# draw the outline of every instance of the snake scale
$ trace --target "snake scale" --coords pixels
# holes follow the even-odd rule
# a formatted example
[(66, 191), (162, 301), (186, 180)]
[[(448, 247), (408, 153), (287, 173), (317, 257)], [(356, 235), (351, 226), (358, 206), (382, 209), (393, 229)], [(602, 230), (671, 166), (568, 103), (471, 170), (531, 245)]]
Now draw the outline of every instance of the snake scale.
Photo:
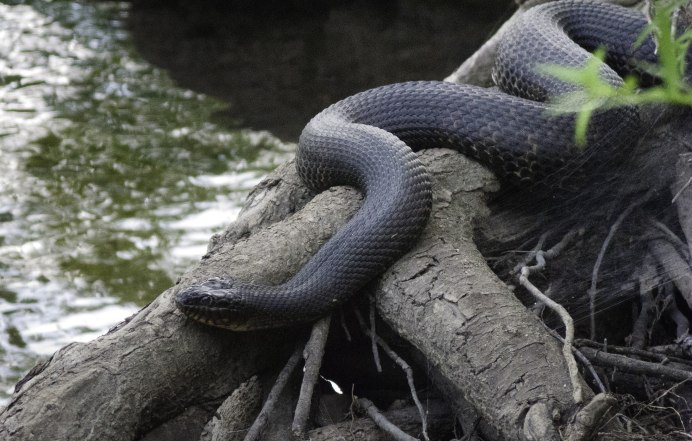
[(431, 147), (450, 147), (486, 165), (502, 180), (521, 185), (541, 183), (558, 186), (578, 170), (597, 168), (633, 142), (639, 131), (639, 118), (635, 108), (623, 107), (596, 112), (589, 126), (586, 149), (574, 145), (574, 115), (549, 112), (546, 100), (576, 88), (538, 71), (537, 66), (551, 64), (574, 67), (583, 66), (597, 47), (607, 48), (607, 64), (601, 64), (599, 75), (613, 85), (623, 84), (621, 74), (632, 71), (641, 62), (656, 63), (655, 46), (651, 38), (638, 45), (633, 44), (648, 22), (640, 13), (614, 5), (589, 1), (563, 0), (534, 7), (521, 16), (500, 42), (493, 77), (498, 87), (488, 88), (442, 82), (405, 82), (371, 89), (337, 102), (314, 117), (302, 131), (296, 155), (298, 172), (305, 185), (318, 191), (337, 185), (353, 185), (366, 195), (361, 209), (289, 280), (278, 286), (262, 286), (231, 279), (215, 278), (179, 291), (174, 302), (189, 317), (211, 325), (236, 330), (250, 330), (306, 323), (325, 315), (350, 298), (412, 247), (428, 220), (432, 203), (431, 180), (414, 151)]

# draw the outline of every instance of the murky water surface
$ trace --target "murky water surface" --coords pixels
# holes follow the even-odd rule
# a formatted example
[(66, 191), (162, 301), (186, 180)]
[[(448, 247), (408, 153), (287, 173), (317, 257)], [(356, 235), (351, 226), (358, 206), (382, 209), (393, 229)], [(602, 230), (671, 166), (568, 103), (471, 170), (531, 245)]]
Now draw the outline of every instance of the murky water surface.
[(290, 155), (293, 146), (282, 143), (267, 133), (229, 129), (210, 123), (212, 113), (224, 110), (221, 102), (175, 86), (165, 73), (142, 60), (133, 49), (124, 25), (129, 5), (122, 3), (86, 3), (63, 1), (0, 2), (0, 404), (8, 398), (13, 384), (42, 356), (48, 356), (67, 342), (91, 340), (140, 308), (172, 284), (172, 280), (204, 252), (208, 238), (234, 218), (246, 193), (265, 173)]

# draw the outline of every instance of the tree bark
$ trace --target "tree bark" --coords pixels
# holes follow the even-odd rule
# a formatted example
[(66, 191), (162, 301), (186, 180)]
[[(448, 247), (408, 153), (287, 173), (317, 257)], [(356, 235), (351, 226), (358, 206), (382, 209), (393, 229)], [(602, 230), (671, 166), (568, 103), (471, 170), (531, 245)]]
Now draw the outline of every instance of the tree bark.
[[(201, 263), (150, 305), (106, 335), (86, 344), (72, 344), (57, 352), (51, 361), (22, 386), (1, 415), (0, 434), (15, 439), (116, 440), (137, 439), (153, 428), (192, 407), (207, 408), (200, 419), (204, 420), (221, 400), (251, 376), (286, 359), (299, 332), (271, 331), (248, 333), (235, 333), (211, 328), (186, 320), (175, 308), (171, 298), (178, 289), (213, 276), (229, 276), (275, 284), (289, 277), (359, 207), (360, 195), (348, 188), (334, 188), (318, 195), (301, 210), (279, 223), (275, 219), (301, 205), (303, 191), (290, 184), (296, 180), (294, 168), (287, 164), (268, 177), (253, 194), (250, 206), (222, 238), (215, 240)], [(403, 337), (410, 340), (450, 385), (442, 388), (452, 403), (470, 402), (503, 439), (520, 439), (528, 403), (547, 401), (563, 412), (570, 409), (567, 373), (556, 345), (488, 268), (470, 240), (472, 221), (487, 211), (483, 204), (485, 192), (498, 188), (493, 176), (481, 167), (450, 150), (426, 150), (421, 155), (435, 180), (435, 212), (421, 242), (389, 271), (378, 286), (378, 307), (381, 314)], [(275, 209), (286, 204), (266, 197), (266, 192), (277, 192), (292, 208)]]
[[(473, 229), (488, 213), (484, 203), (487, 193), (495, 184), (484, 170), (454, 152), (443, 150), (424, 156), (426, 168), (435, 170), (433, 218), (415, 248), (388, 271), (378, 285), (376, 297), (380, 314), (398, 334), (415, 346), (448, 384), (441, 388), (449, 402), (462, 410), (469, 402), (495, 430), (490, 439), (525, 439), (526, 416), (534, 405), (548, 405), (550, 419), (559, 413), (564, 419), (575, 410), (568, 372), (559, 347), (535, 316), (522, 305), (508, 288), (489, 268), (473, 241)], [(543, 421), (544, 427), (553, 426), (551, 422)]]
[[(240, 216), (222, 235), (213, 237), (202, 261), (148, 306), (110, 332), (92, 342), (68, 345), (28, 375), (5, 409), (0, 411), (0, 439), (25, 440), (102, 440), (169, 439), (173, 432), (182, 440), (199, 439), (203, 427), (226, 397), (254, 375), (279, 371), (299, 340), (306, 337), (307, 329), (236, 333), (212, 328), (187, 320), (174, 306), (172, 298), (179, 289), (215, 276), (231, 276), (243, 280), (274, 284), (288, 279), (359, 208), (361, 197), (352, 189), (338, 187), (314, 196), (301, 185), (292, 162), (278, 168), (257, 186)], [(374, 284), (379, 314), (390, 327), (409, 344), (418, 363), (441, 392), (464, 428), (476, 427), (486, 439), (529, 440), (558, 439), (558, 426), (566, 423), (580, 407), (572, 399), (569, 373), (557, 343), (489, 268), (473, 241), (474, 227), (484, 223), (488, 229), (486, 198), (499, 187), (490, 172), (455, 152), (434, 149), (419, 153), (434, 181), (434, 208), (430, 222), (418, 243)], [(640, 186), (667, 188), (674, 174), (669, 170), (660, 171), (659, 159), (676, 153), (652, 142), (639, 149), (655, 156), (643, 156), (637, 168), (648, 178), (640, 181)], [(658, 137), (661, 144), (671, 139), (670, 132), (691, 136), (684, 123)], [(511, 234), (519, 228), (503, 218), (498, 224)]]

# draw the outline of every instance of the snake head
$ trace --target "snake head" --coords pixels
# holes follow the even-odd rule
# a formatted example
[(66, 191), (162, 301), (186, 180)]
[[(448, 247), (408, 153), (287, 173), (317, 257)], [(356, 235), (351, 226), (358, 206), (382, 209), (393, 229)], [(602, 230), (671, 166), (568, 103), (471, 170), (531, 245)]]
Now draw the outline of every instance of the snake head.
[(213, 326), (236, 329), (235, 324), (240, 324), (248, 313), (245, 297), (238, 285), (242, 285), (229, 279), (213, 278), (199, 285), (193, 285), (177, 293), (175, 297), (176, 306), (186, 315), (193, 319)]

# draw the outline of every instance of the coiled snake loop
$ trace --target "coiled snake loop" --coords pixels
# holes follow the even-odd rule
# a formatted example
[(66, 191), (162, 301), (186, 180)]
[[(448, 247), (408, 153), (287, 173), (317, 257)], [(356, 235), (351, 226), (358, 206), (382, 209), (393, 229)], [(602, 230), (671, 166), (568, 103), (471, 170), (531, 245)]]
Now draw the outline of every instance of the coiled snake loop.
[(635, 108), (616, 108), (596, 113), (589, 126), (586, 149), (574, 146), (574, 116), (549, 113), (545, 100), (576, 88), (539, 72), (536, 66), (550, 64), (579, 67), (592, 57), (588, 51), (603, 46), (607, 51), (607, 63), (600, 67), (601, 76), (615, 86), (623, 82), (618, 72), (631, 71), (639, 61), (656, 62), (653, 40), (648, 39), (638, 46), (633, 44), (647, 23), (641, 14), (610, 4), (587, 1), (565, 0), (533, 7), (506, 33), (500, 45), (494, 75), (499, 90), (441, 82), (407, 82), (375, 88), (347, 98), (327, 108), (311, 120), (300, 136), (296, 159), (299, 175), (307, 186), (319, 191), (335, 185), (353, 185), (365, 193), (363, 206), (346, 225), (333, 236), (294, 277), (279, 286), (261, 286), (230, 279), (213, 279), (177, 292), (176, 305), (191, 318), (216, 326), (237, 330), (247, 330), (290, 325), (315, 320), (339, 306), (411, 248), (427, 222), (431, 208), (431, 181), (414, 151), (430, 147), (448, 147), (483, 162), (501, 179), (521, 185), (540, 183), (561, 185), (564, 176), (572, 176), (575, 169), (594, 168), (632, 143), (638, 132), (639, 122)]

